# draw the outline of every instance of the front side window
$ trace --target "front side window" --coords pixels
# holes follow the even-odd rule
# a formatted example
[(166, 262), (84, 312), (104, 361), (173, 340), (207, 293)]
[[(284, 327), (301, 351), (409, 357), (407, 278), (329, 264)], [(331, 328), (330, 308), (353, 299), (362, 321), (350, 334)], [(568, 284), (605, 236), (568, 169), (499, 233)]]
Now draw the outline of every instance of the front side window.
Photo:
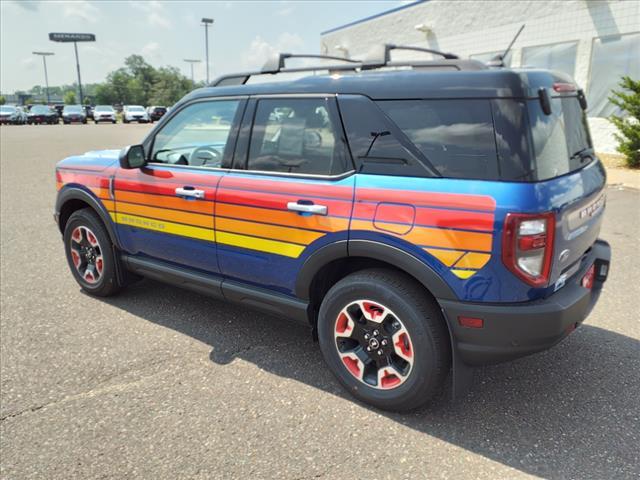
[(575, 67), (577, 48), (577, 42), (569, 42), (550, 45), (528, 47), (524, 48), (522, 54), (522, 65), (526, 67), (535, 67), (544, 69), (561, 71), (573, 77), (575, 72)]
[(438, 171), (444, 177), (486, 179), (495, 179), (499, 177), (494, 128), (489, 100), (459, 99), (454, 100), (419, 100), (379, 101), (378, 104), (393, 121), (418, 148), (426, 158)]
[(188, 166), (220, 167), (225, 154), (232, 126), (237, 123), (239, 100), (220, 100), (194, 103), (184, 108), (166, 123), (155, 137), (151, 154), (151, 162)]
[(349, 170), (345, 148), (343, 140), (332, 117), (329, 100), (325, 98), (280, 98), (258, 100), (249, 149), (247, 170), (320, 175), (335, 175)]

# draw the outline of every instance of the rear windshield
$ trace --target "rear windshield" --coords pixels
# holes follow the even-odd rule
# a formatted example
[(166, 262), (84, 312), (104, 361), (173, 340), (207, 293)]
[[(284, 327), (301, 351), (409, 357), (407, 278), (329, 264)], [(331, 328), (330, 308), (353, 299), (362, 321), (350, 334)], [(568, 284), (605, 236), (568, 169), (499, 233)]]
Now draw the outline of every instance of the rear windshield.
[(104, 111), (113, 112), (114, 110), (112, 106), (104, 105), (97, 105), (94, 110), (97, 111)]
[(553, 178), (576, 170), (580, 168), (593, 158), (583, 154), (592, 148), (585, 112), (581, 108), (577, 97), (551, 98), (551, 114), (547, 115), (543, 112), (538, 99), (528, 101), (529, 120), (534, 153), (536, 161), (536, 179), (541, 180)]
[(41, 106), (35, 105), (37, 106), (33, 106), (30, 111), (32, 113), (42, 114), (46, 114), (50, 112), (50, 108), (45, 106)]
[(5, 113), (12, 113), (16, 111), (16, 108), (12, 106), (0, 106), (0, 112)]
[(82, 107), (78, 105), (72, 105), (70, 106), (65, 106), (64, 108), (64, 112), (69, 113), (81, 113), (82, 111)]

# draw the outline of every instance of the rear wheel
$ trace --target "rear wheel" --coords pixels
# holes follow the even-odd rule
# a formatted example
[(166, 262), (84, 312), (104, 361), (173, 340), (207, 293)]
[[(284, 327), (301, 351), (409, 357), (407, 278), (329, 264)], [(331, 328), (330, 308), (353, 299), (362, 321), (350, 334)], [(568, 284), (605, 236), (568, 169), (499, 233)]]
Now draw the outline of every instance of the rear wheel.
[(329, 367), (341, 384), (358, 399), (382, 409), (404, 411), (420, 407), (440, 391), (450, 366), (450, 349), (447, 329), (438, 307), (417, 282), (406, 275), (389, 270), (376, 270), (360, 271), (345, 277), (329, 290), (321, 305), (318, 322), (318, 333), (321, 350)]
[(112, 244), (108, 234), (101, 220), (93, 210), (86, 208), (73, 213), (67, 222), (64, 233), (65, 252), (69, 266), (75, 279), (82, 288), (90, 294), (103, 297), (112, 295), (120, 289), (117, 279), (116, 266), (116, 261)]

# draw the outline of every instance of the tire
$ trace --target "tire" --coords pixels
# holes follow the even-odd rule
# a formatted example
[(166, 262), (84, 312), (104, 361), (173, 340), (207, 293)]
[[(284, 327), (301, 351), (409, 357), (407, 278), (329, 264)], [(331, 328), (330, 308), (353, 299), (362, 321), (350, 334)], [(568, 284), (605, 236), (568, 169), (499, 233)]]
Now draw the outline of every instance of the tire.
[[(318, 334), (321, 351), (329, 368), (346, 390), (360, 400), (380, 409), (396, 411), (408, 411), (422, 406), (441, 391), (450, 368), (451, 356), (448, 329), (436, 303), (415, 280), (401, 273), (383, 269), (371, 269), (354, 273), (342, 279), (329, 290), (321, 304), (318, 321)], [(364, 361), (359, 361), (354, 351), (363, 356)], [(387, 366), (378, 367), (377, 362)], [(372, 353), (364, 350), (373, 348)]]
[[(91, 295), (103, 297), (111, 296), (119, 291), (120, 287), (117, 277), (116, 266), (113, 246), (109, 236), (101, 220), (91, 208), (86, 208), (77, 211), (72, 214), (66, 223), (63, 237), (65, 251), (69, 267), (75, 279), (82, 289)], [(89, 246), (92, 250), (93, 263), (85, 257), (83, 252), (89, 253)]]
[(114, 120), (113, 119), (112, 124), (116, 124), (116, 120)]

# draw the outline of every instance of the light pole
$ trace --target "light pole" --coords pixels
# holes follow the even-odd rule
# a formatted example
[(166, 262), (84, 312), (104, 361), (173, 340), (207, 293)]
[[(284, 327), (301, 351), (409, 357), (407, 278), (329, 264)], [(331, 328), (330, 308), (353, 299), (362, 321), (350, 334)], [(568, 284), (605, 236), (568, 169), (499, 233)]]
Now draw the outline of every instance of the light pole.
[(50, 98), (49, 89), (48, 78), (46, 62), (46, 57), (54, 55), (54, 53), (52, 52), (42, 52), (34, 51), (33, 54), (41, 56), (43, 60), (44, 69), (45, 77), (46, 95), (47, 97), (47, 104), (50, 104)]
[(196, 63), (200, 63), (201, 61), (202, 60), (192, 59), (184, 59), (184, 62), (186, 62), (190, 64), (191, 76), (192, 84), (195, 85), (194, 78), (194, 64)]
[(208, 86), (210, 80), (209, 73), (209, 53), (208, 30), (210, 24), (211, 26), (214, 22), (214, 19), (210, 18), (202, 18), (202, 24), (205, 28), (205, 41), (206, 63), (206, 81)]

